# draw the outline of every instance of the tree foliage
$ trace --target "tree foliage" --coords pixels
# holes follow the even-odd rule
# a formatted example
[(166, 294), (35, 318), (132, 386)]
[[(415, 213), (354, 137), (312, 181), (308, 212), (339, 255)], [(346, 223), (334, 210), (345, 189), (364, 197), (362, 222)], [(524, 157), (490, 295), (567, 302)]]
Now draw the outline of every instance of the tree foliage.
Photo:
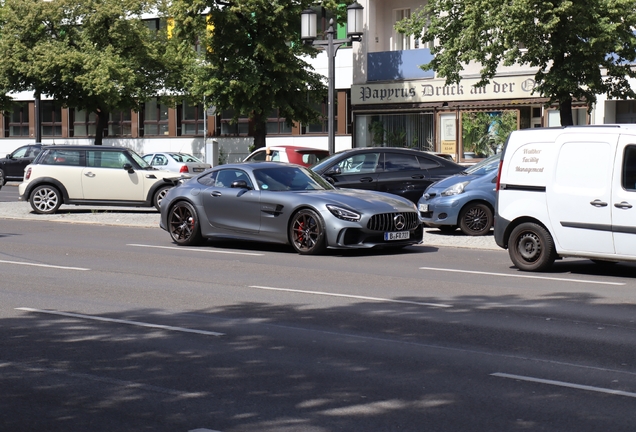
[(636, 60), (636, 0), (510, 0), (503, 2), (496, 0), (429, 0), (425, 7), (397, 25), (398, 31), (414, 35), (425, 41), (435, 41), (434, 59), (422, 68), (434, 70), (449, 83), (459, 81), (464, 65), (472, 61), (482, 64), (480, 85), (485, 85), (495, 74), (500, 65), (510, 66), (516, 63), (536, 68), (536, 92), (549, 98), (549, 103), (559, 103), (562, 125), (572, 124), (571, 102), (577, 99), (587, 101), (590, 110), (599, 93), (615, 98), (636, 97), (627, 80), (636, 76), (631, 64)]
[[(109, 113), (118, 110), (138, 109), (141, 103), (165, 90), (176, 63), (166, 56), (166, 34), (150, 29), (142, 19), (142, 14), (159, 10), (158, 1), (120, 0), (56, 0), (49, 2), (38, 0), (4, 0), (0, 14), (0, 53), (3, 59), (0, 63), (0, 86), (3, 91), (32, 91), (50, 96), (63, 105), (96, 113), (98, 131), (103, 131), (108, 121)], [(94, 144), (101, 144), (103, 134), (97, 133)]]
[[(326, 91), (322, 76), (314, 72), (302, 56), (314, 56), (318, 53), (315, 48), (302, 43), (300, 39), (300, 17), (302, 11), (314, 3), (310, 0), (233, 0), (225, 2), (216, 0), (173, 0), (169, 15), (174, 17), (173, 43), (177, 45), (178, 56), (183, 62), (182, 86), (192, 98), (200, 101), (205, 98), (206, 104), (216, 106), (218, 110), (234, 109), (234, 120), (245, 115), (254, 121), (255, 148), (265, 146), (266, 121), (270, 113), (277, 109), (280, 117), (285, 118), (289, 124), (296, 121), (306, 123), (317, 120), (319, 114), (315, 109), (324, 99)], [(337, 0), (327, 0), (324, 5), (338, 11)], [(196, 52), (191, 48), (197, 41), (201, 48)]]

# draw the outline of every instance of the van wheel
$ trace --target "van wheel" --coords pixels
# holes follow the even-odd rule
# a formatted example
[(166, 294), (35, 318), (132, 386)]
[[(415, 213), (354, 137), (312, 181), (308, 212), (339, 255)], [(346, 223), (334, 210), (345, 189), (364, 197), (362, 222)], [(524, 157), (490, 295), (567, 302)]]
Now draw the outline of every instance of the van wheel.
[(460, 213), (459, 220), (459, 225), (462, 232), (467, 235), (472, 236), (479, 236), (484, 235), (489, 232), (493, 224), (493, 214), (490, 207), (482, 203), (470, 203), (464, 207)]
[(553, 239), (547, 230), (538, 224), (529, 222), (521, 224), (514, 229), (511, 234), (509, 244), (509, 255), (514, 265), (519, 269), (525, 271), (545, 271), (552, 265), (556, 258), (556, 252)]

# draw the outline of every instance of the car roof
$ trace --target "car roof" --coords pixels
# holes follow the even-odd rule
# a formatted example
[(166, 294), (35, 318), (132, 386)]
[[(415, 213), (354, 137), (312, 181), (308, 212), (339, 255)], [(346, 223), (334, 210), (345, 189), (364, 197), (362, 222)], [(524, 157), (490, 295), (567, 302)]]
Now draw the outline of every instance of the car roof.
[(107, 146), (85, 145), (45, 145), (42, 149), (57, 149), (66, 150), (70, 149), (79, 150), (95, 150), (93, 149), (106, 150), (119, 151), (124, 150), (126, 151), (131, 149), (125, 147)]
[(274, 150), (285, 150), (290, 149), (300, 151), (313, 151), (328, 152), (328, 150), (310, 147), (305, 147), (290, 145), (276, 145), (272, 146), (268, 146), (262, 147), (254, 151), (265, 150), (268, 148)]

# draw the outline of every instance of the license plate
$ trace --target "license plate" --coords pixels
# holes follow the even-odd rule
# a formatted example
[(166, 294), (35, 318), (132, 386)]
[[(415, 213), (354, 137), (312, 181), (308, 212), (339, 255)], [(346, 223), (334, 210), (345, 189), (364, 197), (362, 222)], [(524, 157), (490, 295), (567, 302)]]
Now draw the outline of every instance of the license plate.
[(419, 204), (419, 208), (418, 206), (420, 212), (428, 212), (429, 210), (429, 205), (427, 204)]
[(193, 168), (193, 171), (196, 172), (200, 172), (204, 171), (204, 168)]
[(397, 240), (405, 240), (410, 238), (410, 232), (406, 231), (402, 232), (385, 232), (384, 235), (384, 240), (388, 241)]

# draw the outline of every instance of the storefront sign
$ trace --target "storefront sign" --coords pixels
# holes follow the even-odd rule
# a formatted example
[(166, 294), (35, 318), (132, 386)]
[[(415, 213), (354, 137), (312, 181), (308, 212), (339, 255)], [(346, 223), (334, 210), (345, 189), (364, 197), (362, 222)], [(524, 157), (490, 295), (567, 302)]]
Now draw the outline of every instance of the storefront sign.
[(457, 151), (457, 145), (456, 141), (442, 141), (441, 143), (440, 152), (448, 154), (455, 155)]
[(444, 102), (469, 101), (495, 99), (507, 99), (537, 97), (533, 92), (535, 85), (534, 76), (511, 76), (509, 77), (495, 77), (484, 87), (474, 87), (480, 79), (462, 79), (459, 84), (446, 85), (444, 80), (424, 80), (378, 84), (358, 85), (352, 85), (352, 105), (377, 104)]

